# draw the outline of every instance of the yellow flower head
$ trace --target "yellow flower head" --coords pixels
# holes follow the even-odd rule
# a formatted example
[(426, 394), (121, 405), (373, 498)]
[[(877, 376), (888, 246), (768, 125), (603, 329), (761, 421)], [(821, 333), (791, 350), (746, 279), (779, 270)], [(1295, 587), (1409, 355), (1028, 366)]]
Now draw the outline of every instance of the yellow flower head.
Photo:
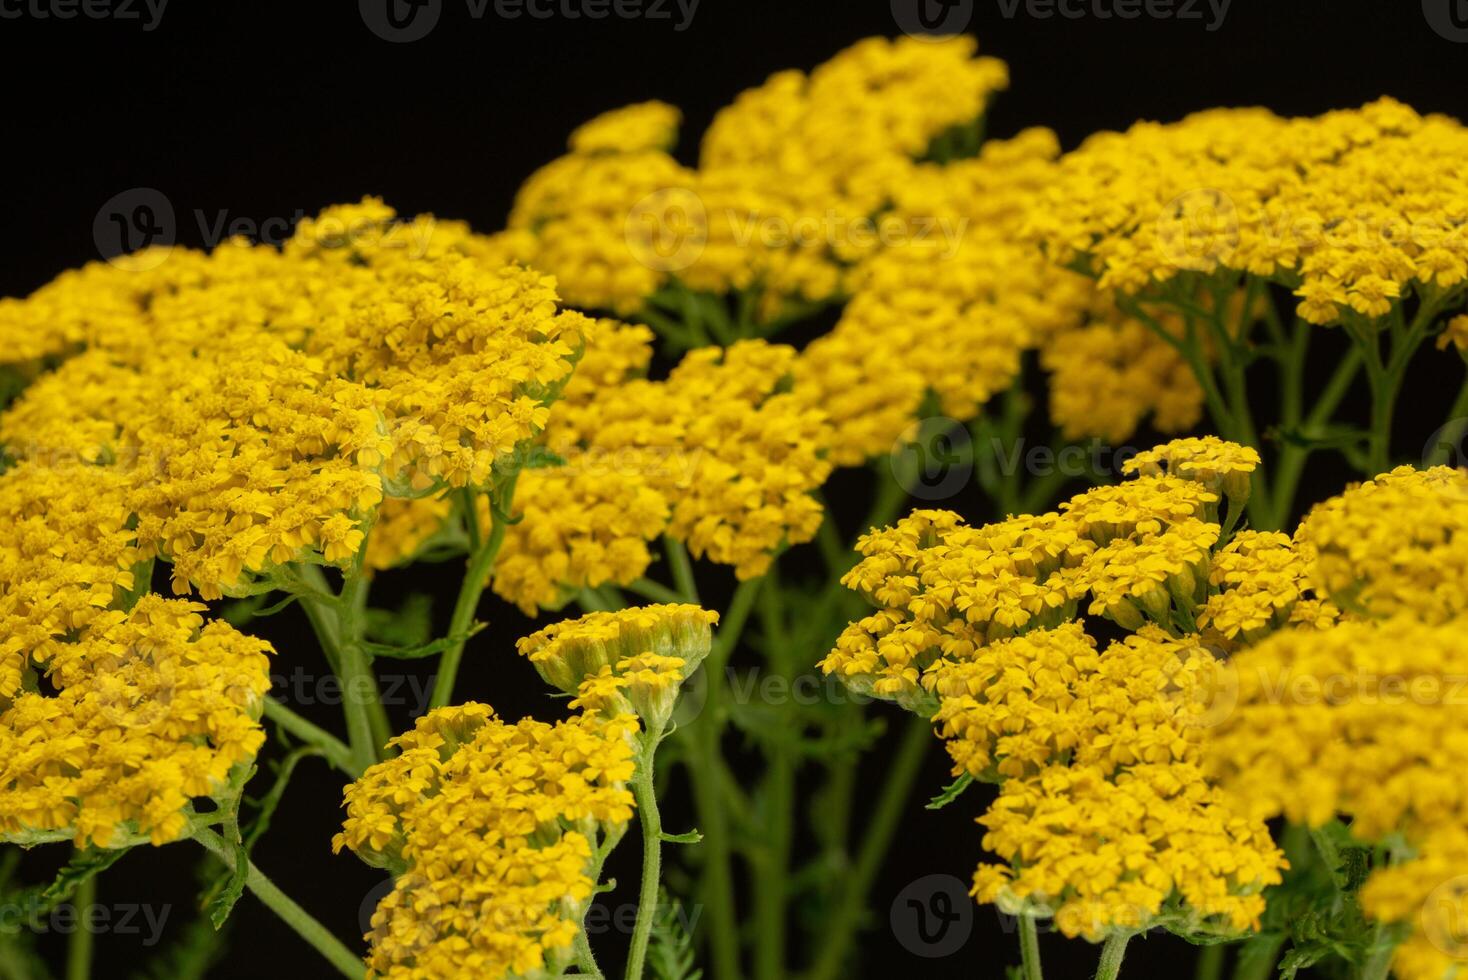
[(1214, 436), (1178, 439), (1148, 451), (1138, 453), (1123, 464), (1123, 472), (1130, 474), (1156, 474), (1165, 472), (1201, 483), (1215, 493), (1222, 493), (1234, 506), (1241, 506), (1248, 501), (1250, 476), (1260, 464), (1260, 457), (1256, 449), (1224, 441)]
[(1295, 535), (1297, 547), (1310, 561), (1310, 582), (1319, 593), (1347, 611), (1381, 617), (1405, 612), (1429, 622), (1442, 622), (1468, 610), (1468, 473), (1442, 466), (1424, 470), (1404, 466), (1370, 480), (1316, 506), (1302, 522)]
[(1279, 882), (1285, 862), (1263, 822), (1243, 819), (1234, 800), (1207, 783), (1197, 766), (1189, 763), (1147, 763), (1123, 769), (1110, 778), (1098, 767), (1054, 765), (1028, 777), (1006, 780), (994, 805), (979, 821), (986, 829), (983, 845), (1010, 863), (979, 865), (972, 893), (981, 903), (995, 903), (1007, 911), (1049, 912), (1064, 935), (1099, 942), (1113, 930), (1136, 931), (1161, 926), (1185, 934), (1206, 932), (1228, 937), (1257, 927), (1265, 903), (1262, 890)]
[(641, 670), (668, 676), (670, 666), (676, 666), (678, 684), (694, 672), (709, 653), (712, 642), (712, 627), (718, 620), (718, 614), (693, 605), (666, 604), (631, 608), (614, 612), (591, 612), (577, 619), (556, 623), (518, 641), (518, 651), (527, 656), (545, 681), (565, 693), (596, 694), (581, 687), (585, 680), (608, 676), (625, 679), (628, 684), (646, 683), (657, 687), (667, 686), (651, 676), (635, 677)]
[(139, 833), (158, 846), (186, 835), (190, 800), (219, 794), (226, 786), (233, 767), (251, 761), (265, 737), (258, 720), (269, 683), (268, 645), (219, 622), (204, 623), (204, 605), (148, 595), (129, 612), (99, 611), (74, 640), (54, 648), (48, 677), (58, 692), (54, 697), (28, 690), (7, 701), (0, 717), (0, 754), (5, 772), (0, 791), (0, 835), (28, 845), (39, 841), (70, 838), (80, 847), (124, 847)]
[(1344, 622), (1324, 630), (1283, 630), (1234, 655), (1228, 668), (1237, 691), (1237, 708), (1218, 726), (1209, 742), (1208, 759), (1211, 769), (1261, 816), (1286, 815), (1291, 821), (1317, 826), (1339, 813), (1350, 816), (1353, 833), (1370, 842), (1398, 830), (1412, 836), (1423, 828), (1462, 822), (1468, 803), (1460, 773), (1468, 761), (1468, 742), (1461, 729), (1464, 680), (1468, 675), (1468, 640), (1460, 620), (1434, 627), (1404, 616), (1381, 622)]
[(628, 153), (644, 150), (671, 150), (676, 140), (681, 113), (677, 108), (659, 101), (651, 101), (627, 106), (601, 114), (573, 131), (568, 142), (572, 153), (587, 154), (602, 152)]
[(347, 818), (333, 848), (349, 847), (368, 862), (394, 871), (395, 885), (373, 914), (368, 964), (374, 976), (405, 978), (477, 976), (496, 978), (564, 971), (595, 883), (592, 874), (593, 852), (603, 834), (618, 832), (631, 816), (633, 799), (625, 784), (633, 775), (633, 719), (580, 715), (553, 725), (527, 719), (513, 725), (498, 720), (488, 707), (472, 703), (433, 711), (391, 744), (400, 754), (374, 766), (346, 790)]

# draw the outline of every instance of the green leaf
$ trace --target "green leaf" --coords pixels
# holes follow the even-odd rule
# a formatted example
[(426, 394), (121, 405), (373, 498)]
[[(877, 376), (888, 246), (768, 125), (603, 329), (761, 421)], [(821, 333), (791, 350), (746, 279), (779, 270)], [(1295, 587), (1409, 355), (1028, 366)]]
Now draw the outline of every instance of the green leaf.
[(680, 844), (697, 844), (703, 841), (703, 835), (696, 829), (685, 833), (677, 834), (660, 833), (659, 838), (664, 842)]
[(76, 851), (50, 884), (29, 889), (23, 901), (27, 908), (34, 901), (36, 911), (43, 913), (71, 899), (77, 887), (85, 881), (95, 876), (121, 859), (131, 848), (113, 849), (89, 849)]
[(257, 612), (265, 603), (268, 596), (264, 593), (227, 602), (222, 607), (221, 616), (227, 623), (238, 629), (247, 625), (257, 616)]
[(384, 645), (403, 647), (414, 647), (428, 643), (433, 637), (432, 613), (433, 599), (430, 594), (414, 593), (407, 596), (396, 610), (373, 608), (366, 611), (365, 634), (368, 639)]
[(222, 928), (243, 892), (248, 874), (249, 856), (243, 841), (236, 841), (234, 847), (234, 867), (221, 886), (213, 890), (206, 902), (205, 911), (215, 930)]
[(661, 889), (649, 939), (646, 964), (649, 976), (654, 980), (701, 980), (703, 973), (695, 964), (692, 938), (683, 906), (665, 890)]
[(945, 807), (955, 801), (974, 781), (972, 775), (965, 772), (925, 805), (925, 809), (936, 810)]
[(256, 610), (253, 614), (254, 618), (263, 618), (273, 616), (292, 605), (302, 597), (296, 594), (292, 594), (281, 600), (265, 608)]
[(477, 621), (465, 632), (442, 638), (414, 647), (403, 647), (367, 642), (363, 642), (363, 648), (374, 657), (384, 657), (392, 659), (419, 659), (435, 655), (467, 640), (483, 630), (487, 624)]

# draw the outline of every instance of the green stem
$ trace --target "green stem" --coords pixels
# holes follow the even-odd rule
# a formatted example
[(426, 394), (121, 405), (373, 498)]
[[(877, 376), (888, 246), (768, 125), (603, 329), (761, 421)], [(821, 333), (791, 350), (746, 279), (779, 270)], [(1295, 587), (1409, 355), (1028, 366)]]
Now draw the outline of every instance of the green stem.
[(1226, 949), (1225, 944), (1217, 943), (1201, 947), (1195, 970), (1195, 980), (1221, 980)]
[(582, 975), (592, 977), (603, 978), (604, 974), (596, 960), (594, 953), (591, 948), (588, 936), (583, 928), (577, 931), (573, 946), (577, 964)]
[[(786, 730), (791, 716), (781, 714), (771, 738), (761, 743), (768, 747), (763, 810), (768, 816), (755, 879), (757, 941), (755, 959), (756, 975), (764, 980), (777, 980), (785, 973), (787, 896), (793, 830), (795, 797), (795, 763), (792, 741), (797, 734)], [(785, 632), (782, 596), (776, 570), (773, 566), (759, 595), (761, 624), (765, 632), (767, 658), (772, 674), (788, 682), (793, 672), (789, 639)]]
[(681, 601), (696, 604), (700, 601), (690, 558), (684, 544), (671, 536), (664, 536), (665, 551), (675, 587), (685, 598)]
[[(342, 596), (335, 596), (320, 567), (313, 564), (301, 564), (293, 567), (294, 574), (307, 586), (309, 593), (302, 595), (301, 602), (331, 669), (338, 677), (345, 689), (347, 685), (342, 655), (345, 585)], [(369, 667), (366, 673), (370, 683), (367, 699), (358, 698), (371, 730), (371, 740), (377, 747), (386, 744), (393, 734), (385, 709), (377, 693), (377, 685)], [(355, 615), (364, 616), (368, 584), (357, 566), (356, 577), (360, 588), (350, 597)], [(348, 693), (343, 690), (343, 711), (348, 714), (352, 709), (347, 703)], [(359, 563), (365, 557), (365, 541), (357, 559)], [(357, 629), (357, 622), (347, 624)]]
[(866, 897), (898, 826), (903, 809), (908, 805), (912, 788), (932, 739), (932, 729), (928, 720), (919, 716), (910, 720), (890, 767), (854, 866), (846, 881), (844, 890), (825, 931), (826, 938), (809, 976), (811, 980), (834, 980), (839, 977), (866, 909)]
[[(600, 978), (605, 976), (597, 961), (585, 928), (585, 919), (591, 908), (595, 898), (595, 892), (587, 904), (573, 944), (574, 952), (579, 969), (585, 975)], [(596, 884), (598, 891), (602, 890), (600, 885), (606, 858), (620, 842), (625, 832), (625, 824), (599, 843), (595, 851), (593, 864), (589, 877)]]
[(699, 826), (704, 834), (704, 899), (708, 909), (713, 980), (735, 980), (740, 974), (738, 927), (736, 919), (728, 813), (722, 783), (723, 760), (720, 753), (724, 720), (724, 689), (726, 664), (747, 620), (763, 579), (751, 579), (738, 585), (703, 667), (707, 682), (704, 712), (689, 729), (689, 771)]
[(1033, 916), (1022, 913), (1018, 916), (1023, 980), (1044, 980), (1040, 956), (1037, 927)]
[(1251, 937), (1240, 947), (1235, 966), (1233, 980), (1268, 980), (1275, 975), (1275, 963), (1286, 941), (1286, 937), (1280, 933), (1262, 933)]
[(91, 977), (94, 945), (94, 933), (89, 924), (92, 907), (96, 904), (97, 876), (93, 875), (84, 879), (77, 887), (73, 899), (75, 907), (80, 912), (80, 920), (68, 938), (66, 968), (66, 980), (87, 980)]
[(661, 844), (662, 826), (657, 804), (654, 783), (654, 756), (662, 734), (649, 731), (642, 735), (640, 756), (632, 784), (632, 788), (640, 818), (643, 841), (643, 865), (638, 907), (625, 974), (626, 980), (641, 980), (651, 928), (656, 917), (661, 875)]
[(1390, 974), (1391, 963), (1395, 952), (1395, 945), (1384, 944), (1379, 946), (1361, 967), (1359, 975), (1360, 980), (1387, 980)]
[(1112, 934), (1105, 943), (1102, 949), (1095, 980), (1114, 980), (1119, 974), (1126, 948), (1132, 934), (1128, 932), (1118, 932)]
[(1464, 438), (1468, 433), (1468, 379), (1466, 379), (1448, 413), (1448, 421), (1441, 430), (1437, 445), (1430, 448), (1426, 458), (1428, 465), (1443, 465), (1452, 460), (1454, 454), (1463, 447)]
[[(1332, 418), (1357, 376), (1363, 363), (1362, 351), (1353, 346), (1340, 360), (1316, 403), (1302, 425), (1298, 436), (1308, 439)], [(1282, 448), (1276, 466), (1276, 482), (1271, 526), (1276, 529), (1284, 526), (1293, 513), (1294, 501), (1306, 462), (1311, 452), (1308, 446), (1288, 442)]]
[(374, 720), (381, 705), (379, 692), (364, 643), (366, 578), (361, 569), (362, 553), (358, 554), (357, 567), (347, 572), (338, 604), (339, 639), (338, 653), (342, 700), (354, 764), (362, 771), (379, 760), (379, 754), (388, 739)]
[(360, 776), (362, 770), (358, 768), (351, 748), (329, 732), (302, 717), (274, 698), (268, 697), (264, 699), (264, 714), (283, 729), (302, 741), (320, 750), (328, 761), (339, 770), (354, 779)]
[(646, 578), (641, 578), (625, 586), (628, 590), (651, 601), (661, 603), (681, 603), (685, 601), (685, 597), (680, 593), (654, 580)]
[(451, 618), (448, 635), (459, 638), (442, 654), (429, 708), (444, 707), (452, 701), (457, 675), (466, 644), (469, 629), (505, 538), (518, 474), (518, 470), (508, 476), (499, 495), (491, 490), (491, 531), (481, 547), (470, 555)]
[[(365, 976), (366, 970), (363, 961), (264, 875), (252, 862), (248, 862), (246, 887), (300, 936), (336, 967), (343, 976), (359, 980)], [(194, 827), (193, 837), (214, 855), (228, 868), (234, 869), (236, 852), (219, 834), (202, 827)]]

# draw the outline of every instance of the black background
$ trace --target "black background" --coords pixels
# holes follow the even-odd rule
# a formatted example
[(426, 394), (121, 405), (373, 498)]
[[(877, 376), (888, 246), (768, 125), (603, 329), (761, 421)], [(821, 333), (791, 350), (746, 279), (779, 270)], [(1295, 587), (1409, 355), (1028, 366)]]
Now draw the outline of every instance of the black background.
[[(447, 0), (437, 29), (415, 44), (389, 44), (370, 33), (352, 2), (172, 2), (154, 31), (121, 20), (0, 19), (7, 191), (0, 203), (5, 230), (0, 295), (24, 295), (63, 269), (98, 257), (92, 225), (104, 201), (135, 187), (156, 187), (173, 203), (180, 243), (201, 246), (220, 218), (266, 228), (329, 204), (379, 193), (406, 215), (428, 210), (491, 231), (501, 227), (519, 181), (560, 152), (571, 127), (605, 109), (653, 97), (671, 101), (686, 113), (680, 156), (691, 163), (699, 135), (717, 109), (776, 69), (811, 67), (862, 36), (899, 32), (887, 0), (833, 3), (702, 0), (686, 31), (672, 19), (583, 20), (470, 17), (463, 0)], [(975, 0), (971, 24), (984, 52), (1009, 61), (1013, 83), (991, 112), (988, 132), (1001, 137), (1035, 124), (1051, 125), (1069, 148), (1090, 132), (1213, 106), (1260, 104), (1287, 114), (1311, 114), (1392, 94), (1420, 109), (1468, 117), (1467, 46), (1436, 34), (1416, 0), (1367, 3), (1234, 0), (1216, 31), (1205, 3), (1201, 19), (1119, 19), (1004, 16), (998, 0)], [(946, 781), (946, 764), (936, 743), (891, 856), (871, 897), (872, 923), (861, 945), (860, 972), (872, 977), (903, 969), (925, 977), (998, 978), (1017, 955), (1014, 939), (990, 908), (974, 910), (971, 939), (956, 956), (924, 961), (907, 952), (887, 922), (890, 903), (910, 882), (934, 873), (967, 879), (980, 855), (976, 790), (943, 812), (927, 813), (918, 804)], [(352, 937), (379, 876), (348, 855), (332, 858), (327, 842), (339, 825), (340, 779), (308, 760), (256, 856), (257, 863), (339, 935)], [(460, 697), (489, 701), (507, 718), (559, 711), (510, 644), (528, 625), (513, 610), (487, 600), (481, 613), (495, 625), (475, 640), (460, 680)], [(101, 881), (103, 903), (166, 902), (173, 928), (193, 914), (195, 847), (181, 844), (130, 855)], [(248, 896), (235, 911), (233, 948), (216, 977), (326, 976), (324, 963)], [(1405, 461), (1441, 417), (1461, 376), (1455, 358), (1429, 358), (1404, 394), (1397, 449)], [(315, 687), (321, 663), (302, 621), (289, 612), (263, 628), (279, 648), (276, 671)], [(1192, 952), (1175, 939), (1134, 941), (1123, 976), (1190, 976)], [(97, 976), (125, 976), (145, 958), (134, 937), (100, 935)], [(1048, 976), (1089, 976), (1095, 950), (1045, 936)], [(630, 837), (609, 871), (625, 884), (609, 897), (613, 905), (632, 902), (636, 850)], [(411, 588), (451, 595), (455, 568), (384, 583), (389, 594)], [(1302, 500), (1337, 491), (1346, 472), (1325, 463), (1303, 489)], [(863, 476), (840, 480), (831, 492), (843, 514), (860, 512)], [(675, 831), (691, 823), (686, 803), (675, 790), (664, 815)], [(727, 574), (704, 568), (700, 577), (711, 598), (728, 593)], [(978, 519), (989, 514), (972, 488), (950, 504)], [(400, 677), (395, 721), (406, 726), (414, 698)], [(862, 772), (875, 787), (884, 769), (880, 750)], [(338, 724), (333, 706), (301, 708), (325, 724)], [(612, 936), (602, 965), (616, 965), (622, 940)], [(53, 934), (42, 945), (58, 965), (63, 944)], [(39, 879), (50, 855), (35, 855), (25, 867)]]

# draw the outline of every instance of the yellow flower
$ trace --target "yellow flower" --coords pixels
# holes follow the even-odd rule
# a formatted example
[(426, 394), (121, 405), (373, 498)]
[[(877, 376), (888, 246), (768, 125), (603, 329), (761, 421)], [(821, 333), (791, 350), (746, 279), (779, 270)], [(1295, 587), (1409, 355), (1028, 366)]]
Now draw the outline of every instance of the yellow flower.
[(671, 150), (675, 142), (682, 113), (675, 107), (659, 101), (649, 101), (606, 112), (575, 129), (568, 140), (571, 152), (586, 154), (601, 152), (634, 152), (642, 150)]
[(1441, 622), (1468, 612), (1468, 547), (1468, 474), (1444, 466), (1423, 470), (1402, 466), (1317, 505), (1301, 523), (1295, 535), (1296, 546), (1310, 561), (1310, 581), (1319, 594), (1345, 610), (1379, 617), (1405, 612), (1428, 622)]
[(632, 796), (625, 785), (633, 774), (633, 719), (582, 715), (551, 725), (527, 719), (513, 725), (498, 720), (488, 707), (471, 703), (433, 711), (391, 744), (400, 754), (371, 768), (344, 793), (348, 816), (333, 844), (335, 851), (347, 846), (368, 862), (394, 871), (395, 884), (373, 913), (368, 962), (372, 975), (395, 978), (449, 978), (472, 974), (492, 978), (564, 971), (594, 888), (593, 852), (605, 835), (619, 835), (632, 813)]
[(1097, 767), (1054, 765), (1028, 777), (1006, 780), (994, 805), (979, 821), (985, 827), (984, 846), (1012, 863), (1008, 866), (981, 865), (974, 878), (973, 896), (1007, 911), (1034, 908), (1050, 912), (1063, 935), (1099, 942), (1114, 928), (1131, 932), (1160, 925), (1185, 933), (1209, 932), (1226, 936), (1256, 928), (1265, 904), (1263, 888), (1281, 882), (1280, 869), (1287, 866), (1262, 822), (1243, 820), (1233, 800), (1208, 784), (1195, 764), (1147, 764), (1126, 768), (1110, 779)]
[(577, 694), (588, 711), (602, 710), (607, 704), (622, 704), (620, 690), (626, 687), (632, 705), (651, 731), (660, 731), (667, 720), (679, 685), (698, 668), (712, 647), (711, 626), (718, 622), (718, 614), (696, 606), (668, 604), (629, 608), (615, 612), (593, 612), (576, 619), (559, 622), (518, 641), (517, 649), (530, 660), (544, 681), (563, 692)]
[(187, 810), (192, 799), (215, 795), (225, 788), (232, 768), (251, 760), (265, 738), (257, 719), (269, 684), (268, 645), (219, 622), (204, 623), (201, 604), (145, 595), (129, 613), (100, 610), (74, 641), (55, 647), (47, 676), (57, 692), (53, 697), (29, 690), (11, 698), (0, 718), (0, 758), (4, 759), (0, 793), (0, 836), (26, 844), (61, 836), (73, 838), (77, 846), (118, 847), (139, 832), (156, 845), (179, 839), (188, 829)]
[(1283, 814), (1294, 822), (1317, 826), (1339, 813), (1349, 815), (1354, 835), (1371, 842), (1397, 830), (1411, 835), (1429, 827), (1461, 822), (1468, 805), (1459, 773), (1468, 762), (1468, 743), (1461, 731), (1462, 682), (1468, 665), (1468, 639), (1459, 620), (1436, 627), (1402, 616), (1382, 622), (1344, 622), (1325, 630), (1283, 630), (1234, 655), (1229, 668), (1237, 686), (1237, 707), (1216, 730), (1207, 754), (1211, 769), (1261, 816)]

